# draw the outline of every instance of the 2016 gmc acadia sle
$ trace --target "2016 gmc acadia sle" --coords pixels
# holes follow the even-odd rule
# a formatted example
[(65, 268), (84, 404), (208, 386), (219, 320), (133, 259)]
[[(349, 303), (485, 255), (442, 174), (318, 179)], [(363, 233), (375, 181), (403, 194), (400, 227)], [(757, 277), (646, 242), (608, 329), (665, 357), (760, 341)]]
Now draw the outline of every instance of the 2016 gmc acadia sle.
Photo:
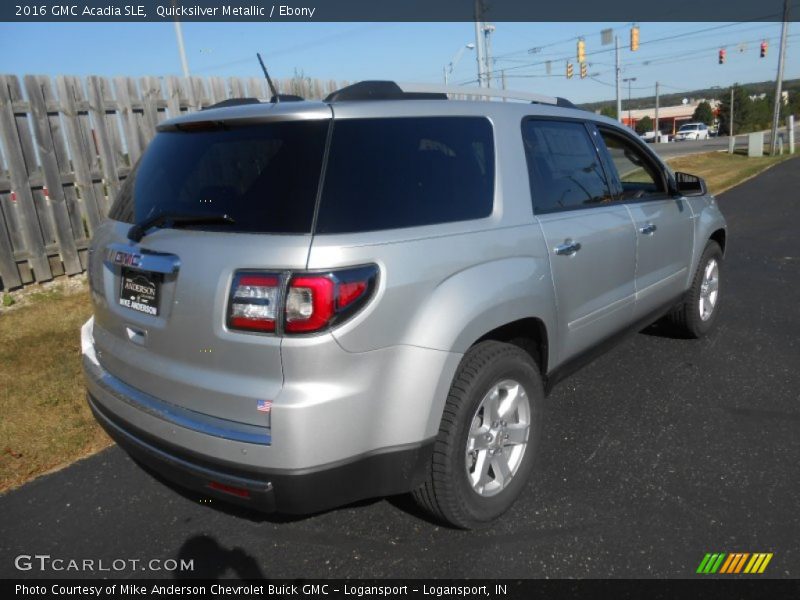
[(500, 516), (523, 491), (534, 461), (546, 389), (608, 342), (664, 316), (689, 337), (705, 335), (717, 319), (726, 231), (725, 221), (701, 179), (672, 171), (628, 129), (607, 118), (579, 110), (560, 98), (504, 92), (527, 102), (455, 101), (440, 91), (388, 82), (363, 82), (335, 92), (324, 101), (241, 102), (166, 120), (123, 186), (106, 221), (92, 239), (89, 270), (94, 313), (81, 332), (90, 408), (111, 436), (136, 459), (182, 486), (262, 510), (305, 514), (364, 498), (410, 492), (435, 516), (458, 527), (472, 527)]

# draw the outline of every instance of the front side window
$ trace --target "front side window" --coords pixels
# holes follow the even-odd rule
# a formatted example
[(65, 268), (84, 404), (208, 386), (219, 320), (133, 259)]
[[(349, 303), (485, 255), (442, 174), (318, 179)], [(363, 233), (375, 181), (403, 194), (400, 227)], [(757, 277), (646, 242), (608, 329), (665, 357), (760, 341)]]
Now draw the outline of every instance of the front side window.
[(649, 157), (633, 141), (629, 140), (622, 135), (601, 128), (600, 133), (612, 162), (612, 178), (616, 178), (621, 189), (621, 200), (629, 200), (665, 194), (664, 181), (661, 172)]
[(527, 119), (523, 123), (522, 131), (528, 167), (531, 192), (535, 212), (539, 213), (587, 207), (612, 201), (610, 190), (595, 147), (584, 124), (580, 122)]

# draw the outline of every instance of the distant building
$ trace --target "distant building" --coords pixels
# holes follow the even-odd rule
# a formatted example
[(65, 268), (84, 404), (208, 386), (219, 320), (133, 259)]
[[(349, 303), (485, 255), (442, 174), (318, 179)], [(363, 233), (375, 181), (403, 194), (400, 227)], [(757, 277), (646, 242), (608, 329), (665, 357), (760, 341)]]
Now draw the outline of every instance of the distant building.
[[(682, 124), (692, 122), (692, 117), (696, 108), (701, 102), (706, 101), (710, 104), (714, 115), (718, 115), (720, 102), (717, 100), (693, 100), (685, 104), (670, 106), (663, 106), (659, 107), (659, 130), (665, 134), (675, 134)], [(634, 129), (637, 122), (647, 116), (652, 120), (655, 120), (655, 107), (644, 109), (623, 110), (622, 115), (622, 123)]]
[[(761, 93), (759, 94), (748, 95), (751, 101), (760, 100), (766, 98), (766, 93)], [(787, 105), (789, 98), (789, 91), (783, 90), (781, 94), (782, 101), (783, 105)]]

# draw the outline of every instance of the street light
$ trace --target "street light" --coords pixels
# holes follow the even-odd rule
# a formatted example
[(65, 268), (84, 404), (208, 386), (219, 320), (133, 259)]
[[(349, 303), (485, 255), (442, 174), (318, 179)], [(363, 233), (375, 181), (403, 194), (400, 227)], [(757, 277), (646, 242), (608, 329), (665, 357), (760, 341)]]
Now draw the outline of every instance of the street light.
[(459, 49), (457, 53), (453, 57), (449, 63), (443, 68), (444, 78), (444, 83), (448, 85), (448, 81), (449, 75), (453, 74), (454, 69), (458, 62), (462, 57), (466, 50), (471, 50), (475, 48), (475, 43), (467, 43)]
[(636, 76), (631, 78), (624, 78), (623, 81), (628, 83), (629, 91), (629, 96), (628, 117), (628, 126), (632, 129), (631, 106), (631, 83), (637, 80)]

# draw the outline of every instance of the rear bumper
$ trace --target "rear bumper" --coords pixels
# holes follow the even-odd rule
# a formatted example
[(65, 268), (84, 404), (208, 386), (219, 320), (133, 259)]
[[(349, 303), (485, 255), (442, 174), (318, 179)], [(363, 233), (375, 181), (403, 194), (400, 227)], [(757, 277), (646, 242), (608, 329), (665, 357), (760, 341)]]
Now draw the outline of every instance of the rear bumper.
[(207, 456), (201, 456), (157, 439), (122, 422), (91, 395), (87, 393), (87, 400), (96, 419), (117, 444), (136, 460), (169, 481), (206, 497), (212, 497), (263, 512), (279, 512), (293, 514), (309, 514), (366, 498), (391, 495), (406, 492), (418, 486), (424, 478), (433, 447), (433, 440), (409, 447), (389, 450), (358, 458), (352, 461), (306, 472), (289, 471), (279, 472), (226, 463)]
[[(292, 421), (284, 419), (284, 434), (276, 438), (270, 428), (237, 423), (191, 411), (138, 391), (105, 370), (95, 356), (89, 321), (82, 332), (83, 362), (88, 402), (96, 418), (113, 439), (134, 458), (165, 478), (206, 497), (214, 497), (262, 511), (307, 514), (362, 499), (404, 493), (417, 487), (424, 479), (433, 448), (433, 437), (421, 435), (418, 442), (393, 444), (341, 455), (343, 443), (336, 444), (336, 439), (354, 438), (366, 428), (331, 422), (333, 444), (310, 431), (309, 423), (319, 416), (320, 406), (312, 402), (305, 410), (291, 410)], [(313, 446), (316, 455), (330, 458), (309, 464), (287, 464), (281, 457), (297, 455), (301, 445)], [(370, 434), (378, 429), (363, 423)]]

